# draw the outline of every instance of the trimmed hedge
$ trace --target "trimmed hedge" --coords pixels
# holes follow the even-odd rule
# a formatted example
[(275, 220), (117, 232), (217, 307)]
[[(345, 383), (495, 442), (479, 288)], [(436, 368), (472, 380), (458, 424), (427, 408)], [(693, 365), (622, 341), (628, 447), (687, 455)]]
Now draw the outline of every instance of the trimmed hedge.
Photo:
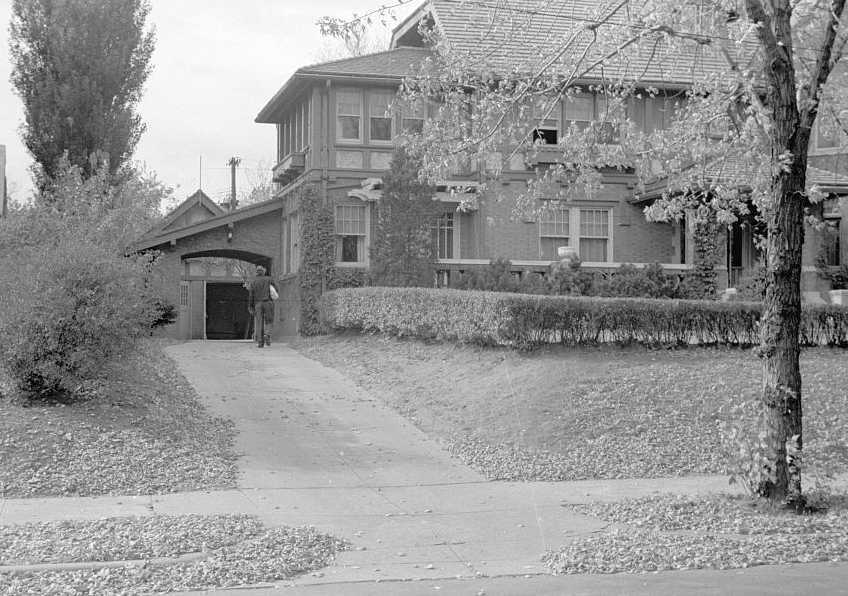
[[(439, 289), (370, 287), (341, 289), (323, 294), (320, 304), (322, 319), (327, 327), (337, 330), (348, 329), (430, 339), (444, 339), (484, 345), (510, 345), (525, 348), (554, 343), (577, 345), (604, 343), (663, 345), (713, 344), (749, 346), (759, 343), (758, 328), (761, 304), (751, 302), (723, 302), (684, 300), (547, 296)], [(848, 346), (848, 309), (831, 306), (804, 306), (801, 335), (803, 345)]]

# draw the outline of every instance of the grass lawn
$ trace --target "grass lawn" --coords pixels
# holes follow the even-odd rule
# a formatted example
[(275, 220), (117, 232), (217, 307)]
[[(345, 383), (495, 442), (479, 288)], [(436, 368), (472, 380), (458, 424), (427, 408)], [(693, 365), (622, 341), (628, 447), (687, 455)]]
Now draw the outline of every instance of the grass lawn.
[(194, 391), (162, 350), (162, 340), (150, 340), (142, 345), (140, 352), (112, 365), (86, 400), (70, 405), (38, 405), (24, 407), (7, 399), (0, 399), (0, 497), (16, 497), (121, 494), (148, 494), (235, 487), (236, 469), (233, 448), (234, 428), (231, 422), (210, 417), (198, 402)]
[(675, 496), (638, 499), (617, 503), (598, 503), (571, 506), (577, 512), (599, 518), (610, 524), (601, 532), (580, 538), (545, 556), (545, 560), (553, 572), (558, 574), (644, 572), (709, 568), (714, 569), (744, 568), (756, 565), (840, 561), (848, 561), (848, 503), (844, 498), (832, 499), (828, 512), (798, 515), (741, 497), (718, 496), (694, 498)]
[[(443, 441), (455, 455), (493, 479), (565, 480), (570, 479), (660, 477), (725, 472), (726, 458), (719, 431), (720, 421), (734, 418), (733, 406), (757, 398), (760, 381), (760, 363), (750, 350), (703, 348), (667, 351), (632, 347), (547, 348), (530, 353), (353, 334), (296, 339), (293, 348), (342, 372), (413, 420), (425, 432)], [(812, 349), (802, 355), (805, 409), (805, 463), (844, 472), (848, 467), (848, 350)]]
[[(271, 582), (293, 577), (328, 566), (337, 552), (346, 548), (347, 543), (309, 527), (294, 528), (290, 527), (265, 528), (257, 518), (245, 515), (183, 515), (167, 516), (108, 518), (95, 521), (53, 522), (0, 527), (0, 594), (143, 594), (205, 589)], [(4, 566), (41, 565), (40, 569), (14, 570)], [(86, 563), (84, 568), (62, 568), (62, 563)], [(158, 558), (153, 564), (138, 564), (138, 561)], [(111, 566), (99, 562), (120, 562)]]

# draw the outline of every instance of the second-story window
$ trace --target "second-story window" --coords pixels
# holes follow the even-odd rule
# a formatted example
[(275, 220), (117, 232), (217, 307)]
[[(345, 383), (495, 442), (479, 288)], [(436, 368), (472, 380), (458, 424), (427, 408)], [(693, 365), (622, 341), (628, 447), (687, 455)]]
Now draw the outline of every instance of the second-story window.
[(578, 130), (583, 130), (587, 128), (594, 119), (594, 97), (589, 94), (583, 94), (581, 93), (567, 98), (565, 106), (565, 118), (567, 126), (575, 125)]
[(552, 107), (544, 103), (534, 107), (533, 118), (533, 124), (535, 127), (532, 133), (532, 141), (550, 145), (556, 145), (559, 140), (558, 136), (560, 123), (561, 105), (558, 103)]
[(337, 140), (345, 142), (349, 142), (362, 141), (361, 119), (362, 117), (362, 101), (361, 94), (357, 91), (337, 91), (336, 96), (337, 128)]
[(391, 104), (394, 97), (393, 93), (371, 93), (369, 96), (369, 132), (371, 141), (384, 142), (391, 142), (392, 138), (392, 116), (390, 110)]

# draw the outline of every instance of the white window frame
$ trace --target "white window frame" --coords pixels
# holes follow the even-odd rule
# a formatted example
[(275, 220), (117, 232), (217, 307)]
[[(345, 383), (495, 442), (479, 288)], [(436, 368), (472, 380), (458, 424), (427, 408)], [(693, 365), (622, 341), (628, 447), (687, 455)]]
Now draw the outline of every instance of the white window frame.
[(577, 252), (581, 259), (584, 259), (580, 253), (580, 241), (583, 239), (601, 239), (606, 240), (606, 250), (605, 258), (602, 262), (612, 262), (612, 223), (613, 213), (612, 209), (592, 206), (583, 206), (576, 208), (578, 225), (583, 223), (583, 211), (604, 212), (607, 214), (606, 236), (588, 235), (583, 235), (581, 227), (577, 227), (576, 242), (576, 246)]
[(561, 238), (565, 241), (560, 246), (570, 246), (582, 261), (583, 257), (580, 253), (580, 238), (604, 238), (599, 236), (582, 236), (580, 227), (582, 211), (607, 211), (607, 242), (605, 260), (600, 262), (606, 263), (613, 262), (614, 248), (613, 226), (614, 211), (611, 207), (594, 205), (584, 205), (569, 204), (565, 206), (554, 207), (549, 209), (561, 211), (568, 211), (568, 235), (548, 234), (543, 234), (543, 225), (551, 221), (545, 221), (545, 215), (548, 208), (540, 214), (538, 229), (539, 233), (538, 254), (542, 259), (542, 238)]
[[(569, 206), (559, 206), (555, 207), (546, 207), (539, 217), (539, 225), (538, 229), (539, 233), (538, 250), (539, 257), (543, 258), (543, 239), (554, 239), (559, 238), (563, 242), (558, 246), (572, 246), (572, 242), (571, 238), (572, 234), (573, 226), (572, 218), (574, 209)], [(556, 226), (567, 223), (568, 227), (568, 234), (556, 233), (545, 233), (544, 225), (552, 225)], [(550, 218), (551, 214), (561, 214), (565, 211), (565, 216), (562, 217)], [(554, 260), (558, 259), (558, 255), (552, 255)]]
[[(363, 94), (361, 90), (355, 89), (340, 88), (335, 91), (335, 98), (336, 144), (363, 144), (364, 135), (364, 107)], [(341, 117), (356, 117), (359, 119), (358, 138), (346, 138), (342, 137)], [(341, 102), (340, 99), (346, 95), (350, 97), (357, 96), (359, 103), (359, 114), (342, 112), (340, 106)]]
[[(370, 210), (368, 204), (345, 203), (335, 205), (334, 212), (335, 258), (335, 263), (337, 267), (347, 267), (358, 268), (369, 266), (370, 233)], [(364, 216), (364, 233), (342, 233), (339, 229), (340, 220), (338, 215), (339, 210), (345, 208), (354, 208), (361, 211)], [(357, 252), (358, 260), (354, 262), (342, 261), (342, 244), (344, 236), (356, 236), (362, 238), (358, 241)]]
[[(368, 95), (368, 115), (367, 119), (368, 127), (368, 140), (369, 144), (380, 145), (391, 145), (395, 135), (395, 118), (393, 112), (392, 107), (396, 94), (390, 91), (370, 91)], [(388, 120), (389, 124), (389, 139), (376, 139), (372, 138), (371, 123), (372, 119)], [(384, 98), (388, 100), (386, 104), (386, 110), (382, 115), (373, 113), (377, 98)]]

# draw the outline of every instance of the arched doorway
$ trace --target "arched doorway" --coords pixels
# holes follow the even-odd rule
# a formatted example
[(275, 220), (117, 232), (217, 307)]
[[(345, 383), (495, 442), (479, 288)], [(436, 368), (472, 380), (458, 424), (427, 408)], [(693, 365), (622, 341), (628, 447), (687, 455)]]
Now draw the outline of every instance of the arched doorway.
[(219, 340), (250, 339), (252, 332), (252, 320), (248, 312), (248, 294), (247, 283), (255, 274), (258, 264), (272, 272), (272, 259), (266, 256), (242, 251), (225, 249), (200, 251), (183, 255), (184, 274), (181, 282), (180, 297), (179, 336), (184, 339), (200, 339)]

